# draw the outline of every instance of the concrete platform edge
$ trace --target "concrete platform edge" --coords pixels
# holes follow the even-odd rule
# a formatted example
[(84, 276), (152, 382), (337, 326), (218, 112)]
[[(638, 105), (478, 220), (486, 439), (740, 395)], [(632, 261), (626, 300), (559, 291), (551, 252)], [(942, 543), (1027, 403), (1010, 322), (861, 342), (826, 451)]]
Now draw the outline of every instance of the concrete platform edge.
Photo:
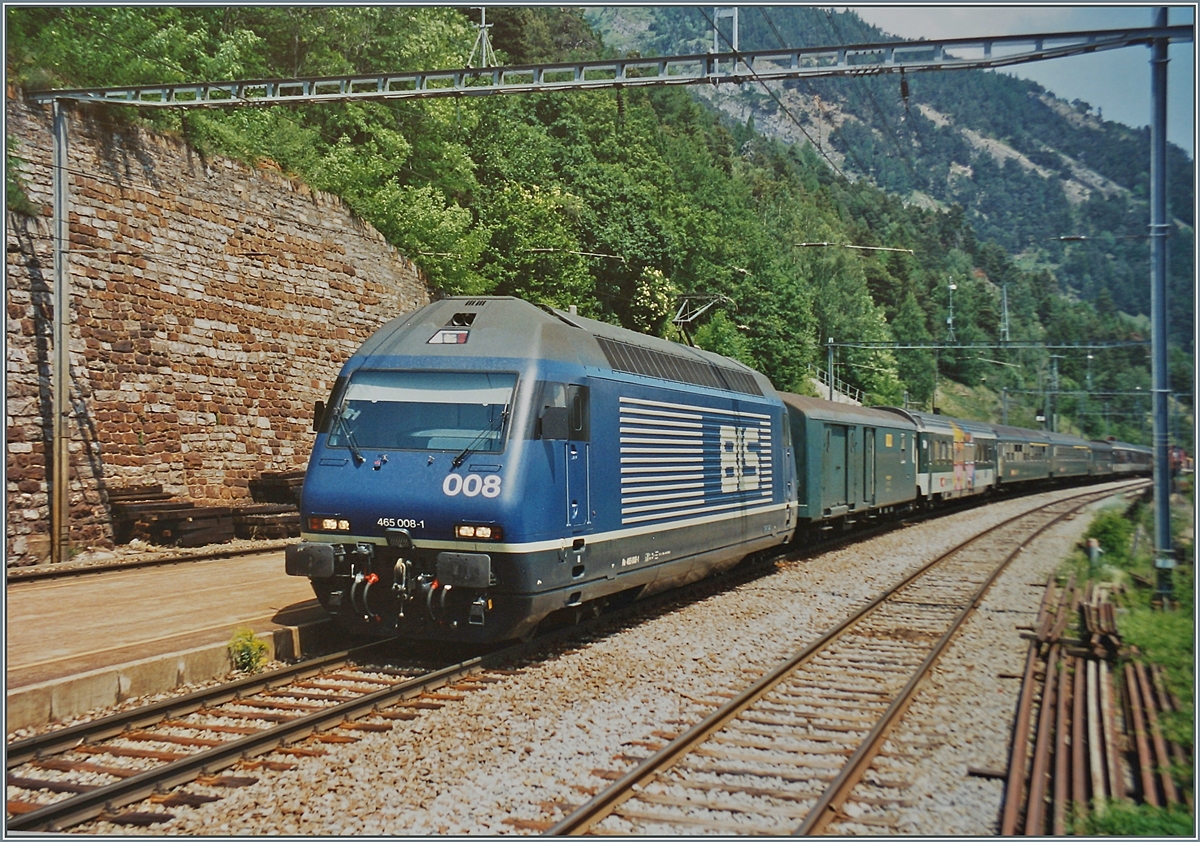
[[(6, 689), (6, 733), (22, 728), (35, 727), (115, 706), (131, 698), (166, 692), (182, 686), (222, 677), (232, 671), (232, 663), (226, 642), (155, 656), (59, 679)], [(306, 656), (316, 641), (326, 636), (332, 620), (318, 621), (261, 632), (255, 636), (268, 644), (270, 659), (293, 660)]]

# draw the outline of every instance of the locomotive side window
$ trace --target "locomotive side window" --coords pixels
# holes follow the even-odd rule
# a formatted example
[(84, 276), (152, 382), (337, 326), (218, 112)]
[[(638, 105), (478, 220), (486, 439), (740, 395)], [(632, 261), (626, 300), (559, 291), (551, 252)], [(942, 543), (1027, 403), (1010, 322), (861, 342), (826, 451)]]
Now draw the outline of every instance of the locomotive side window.
[(332, 426), (333, 417), (336, 413), (329, 411), (337, 407), (343, 396), (347, 380), (344, 376), (338, 376), (331, 391), (328, 403), (319, 407), (314, 420), (318, 421), (316, 432), (329, 433)]
[(567, 390), (567, 397), (569, 416), (570, 439), (577, 441), (590, 441), (590, 430), (588, 406), (588, 387), (580, 385), (568, 385)]
[(534, 436), (544, 440), (590, 441), (589, 396), (587, 386), (544, 381), (541, 385), (541, 396), (537, 403), (538, 410)]
[(359, 370), (351, 376), (342, 400), (325, 413), (330, 433), (328, 444), (332, 447), (348, 447), (352, 450), (375, 449), (430, 450), (497, 452), (502, 451), (517, 375), (509, 373), (378, 371)]

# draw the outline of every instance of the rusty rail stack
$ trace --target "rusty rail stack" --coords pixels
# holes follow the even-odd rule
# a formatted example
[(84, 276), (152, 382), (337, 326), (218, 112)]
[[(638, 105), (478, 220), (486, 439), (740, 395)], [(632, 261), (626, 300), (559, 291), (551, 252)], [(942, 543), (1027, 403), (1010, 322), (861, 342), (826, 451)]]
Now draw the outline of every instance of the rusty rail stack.
[[(1034, 625), (1014, 731), (1001, 828), (1001, 835), (1066, 835), (1069, 821), (1092, 811), (1101, 813), (1110, 801), (1132, 801), (1160, 806), (1183, 803), (1192, 808), (1190, 795), (1179, 788), (1171, 776), (1169, 767), (1191, 763), (1184, 748), (1165, 739), (1160, 726), (1162, 713), (1181, 709), (1178, 702), (1169, 692), (1161, 668), (1140, 663), (1136, 648), (1122, 649), (1109, 587), (1089, 583), (1080, 591), (1073, 578), (1061, 590), (1051, 578)], [(1078, 617), (1079, 639), (1064, 637), (1072, 617)]]

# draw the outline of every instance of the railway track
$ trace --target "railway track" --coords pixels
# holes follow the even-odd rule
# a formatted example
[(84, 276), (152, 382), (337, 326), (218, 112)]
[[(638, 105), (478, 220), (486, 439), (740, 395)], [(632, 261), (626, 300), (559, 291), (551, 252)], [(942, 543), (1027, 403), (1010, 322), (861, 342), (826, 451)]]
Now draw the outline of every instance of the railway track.
[[(168, 821), (173, 815), (159, 810), (121, 812), (120, 808), (150, 798), (162, 807), (199, 805), (220, 796), (171, 791), (195, 780), (210, 788), (245, 786), (256, 780), (243, 774), (256, 768), (287, 769), (288, 761), (256, 759), (274, 752), (299, 756), (321, 752), (320, 744), (354, 741), (354, 731), (381, 731), (462, 698), (463, 693), (503, 679), (505, 668), (539, 656), (555, 645), (636, 621), (643, 616), (768, 573), (766, 565), (751, 565), (721, 577), (712, 577), (597, 616), (590, 613), (529, 640), (459, 662), (426, 668), (360, 665), (383, 656), (392, 641), (384, 641), (326, 656), (7, 744), (7, 828), (19, 831), (55, 831), (99, 817), (116, 824), (147, 825)], [(241, 771), (232, 775), (216, 774), (237, 764)]]
[[(398, 721), (418, 717), (422, 709), (439, 707), (488, 682), (503, 681), (501, 665), (513, 665), (562, 640), (592, 634), (682, 602), (769, 572), (770, 565), (752, 565), (675, 590), (518, 645), (456, 663), (406, 670), (392, 666), (354, 666), (374, 659), (388, 643), (379, 643), (278, 670), (9, 744), (8, 751), (8, 827), (13, 830), (58, 830), (99, 816), (115, 823), (151, 824), (168, 820), (172, 815), (157, 809), (121, 812), (121, 808), (149, 797), (161, 807), (196, 804), (218, 799), (218, 795), (171, 791), (191, 781), (200, 781), (206, 793), (254, 782), (244, 774), (256, 768), (288, 768), (287, 760), (261, 759), (274, 751), (299, 756), (321, 752), (321, 744), (355, 740), (355, 732), (388, 730)], [(235, 765), (234, 774), (217, 774)], [(435, 692), (449, 685), (449, 692)]]
[(547, 835), (643, 835), (754, 834), (797, 835), (825, 833), (847, 817), (842, 808), (853, 801), (857, 824), (881, 820), (885, 808), (903, 802), (898, 794), (906, 785), (870, 768), (892, 727), (904, 714), (922, 680), (998, 576), (1024, 547), (1049, 527), (1114, 491), (1082, 494), (1009, 519), (934, 559), (696, 725), (551, 828)]
[[(119, 824), (151, 824), (171, 819), (171, 814), (158, 811), (120, 813), (119, 808), (152, 796), (164, 807), (218, 801), (220, 796), (168, 791), (196, 779), (210, 787), (238, 787), (254, 782), (254, 777), (217, 774), (235, 764), (248, 771), (258, 767), (287, 768), (286, 761), (252, 759), (274, 751), (295, 756), (321, 753), (320, 744), (356, 741), (355, 732), (390, 730), (396, 721), (416, 718), (422, 709), (439, 707), (495, 678), (475, 675), (511, 653), (503, 651), (437, 668), (402, 669), (364, 664), (387, 644), (377, 643), (274, 671), (10, 744), (7, 748), (8, 830), (55, 831), (99, 816)], [(434, 692), (451, 685), (457, 693)]]

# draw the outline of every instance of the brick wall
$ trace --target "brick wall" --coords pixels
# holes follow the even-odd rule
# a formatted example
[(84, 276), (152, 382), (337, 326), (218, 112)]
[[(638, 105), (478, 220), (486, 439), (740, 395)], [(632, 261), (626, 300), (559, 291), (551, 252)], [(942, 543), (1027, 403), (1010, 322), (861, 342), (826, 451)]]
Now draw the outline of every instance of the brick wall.
[[(71, 328), (70, 333), (70, 531), (72, 547), (111, 546), (108, 489), (154, 483), (201, 506), (249, 501), (248, 483), (265, 471), (295, 470), (307, 464), (313, 402), (325, 398), (340, 366), (366, 337), (390, 318), (429, 302), (429, 295), (416, 267), (333, 196), (316, 192), (269, 169), (254, 169), (226, 159), (202, 157), (184, 143), (114, 122), (111, 115), (78, 110), (69, 119)], [(43, 209), (40, 217), (6, 214), (6, 369), (7, 565), (34, 564), (48, 555), (53, 287), (50, 108), (7, 102), (7, 135), (15, 140), (28, 196)]]

